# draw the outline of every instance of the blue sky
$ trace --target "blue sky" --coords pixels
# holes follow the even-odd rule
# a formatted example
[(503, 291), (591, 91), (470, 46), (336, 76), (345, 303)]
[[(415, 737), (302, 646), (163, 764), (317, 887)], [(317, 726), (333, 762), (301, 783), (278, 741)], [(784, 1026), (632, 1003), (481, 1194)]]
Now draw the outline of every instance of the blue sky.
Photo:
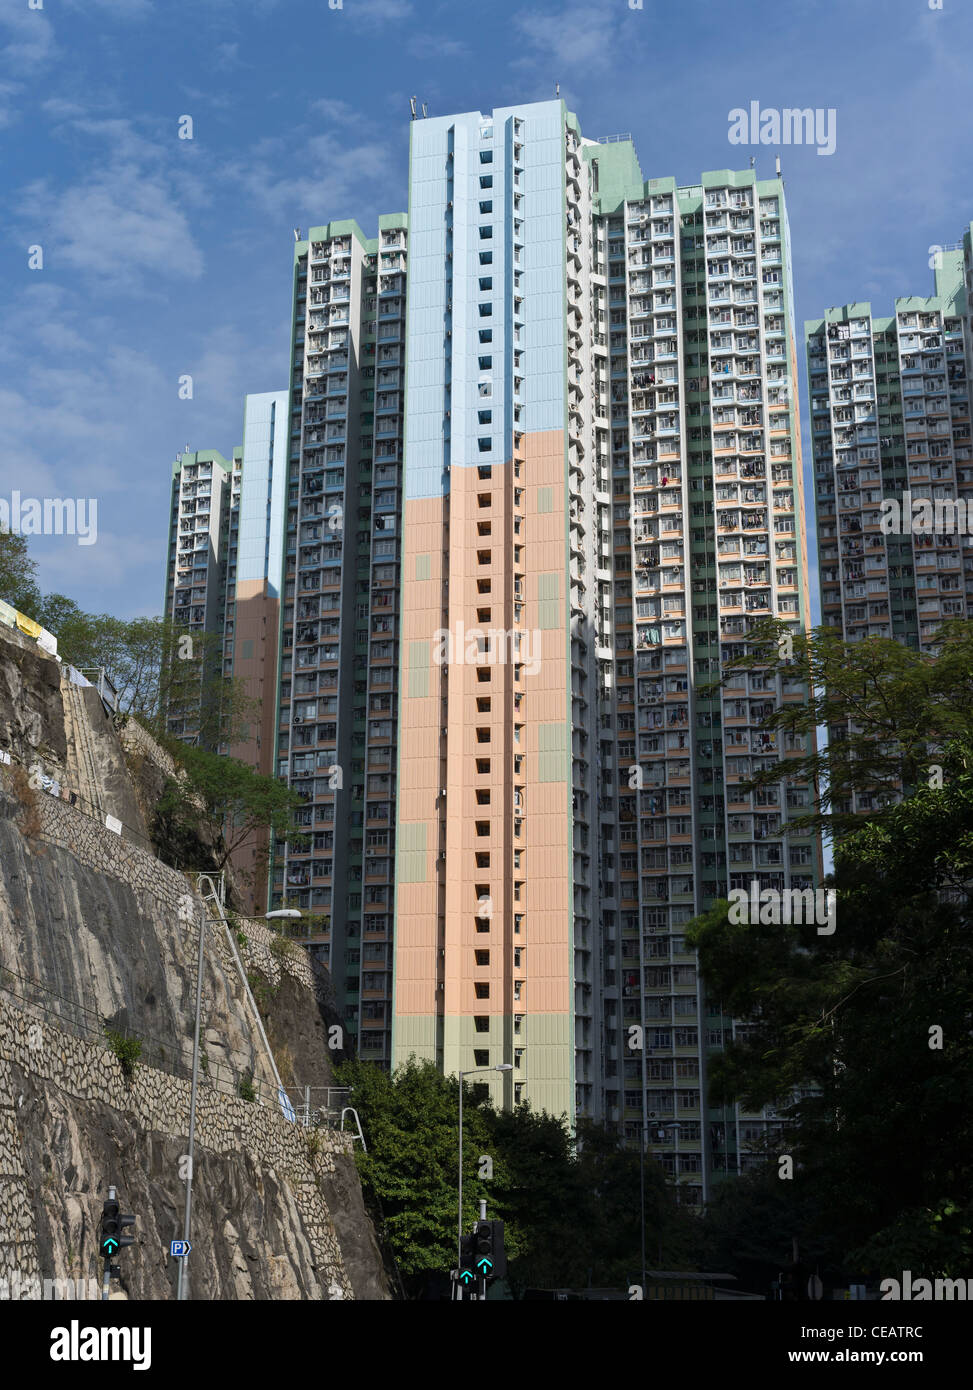
[[(184, 447), (229, 449), (241, 440), (243, 395), (287, 385), (293, 228), (353, 216), (373, 235), (378, 212), (406, 209), (409, 96), (416, 94), (434, 115), (551, 98), (555, 81), (589, 137), (632, 132), (645, 175), (694, 182), (702, 170), (747, 166), (751, 152), (765, 177), (781, 153), (792, 229), (798, 326), (830, 305), (867, 297), (884, 314), (897, 294), (933, 292), (928, 247), (957, 241), (973, 216), (973, 148), (968, 54), (973, 50), (973, 7), (965, 0), (808, 0), (645, 0), (641, 11), (620, 0), (345, 0), (337, 11), (324, 0), (42, 0), (0, 1), (0, 495), (98, 498), (98, 542), (80, 547), (71, 536), (33, 539), (43, 589), (63, 590), (88, 609), (132, 616), (161, 608), (171, 459)], [(808, 147), (750, 149), (728, 144), (728, 112), (756, 100), (764, 107), (836, 108), (838, 148), (829, 158)], [(28, 246), (44, 246), (44, 269), (28, 270)], [(192, 373), (195, 398), (180, 401), (177, 381)], [(194, 140), (178, 140), (179, 117), (193, 116)]]

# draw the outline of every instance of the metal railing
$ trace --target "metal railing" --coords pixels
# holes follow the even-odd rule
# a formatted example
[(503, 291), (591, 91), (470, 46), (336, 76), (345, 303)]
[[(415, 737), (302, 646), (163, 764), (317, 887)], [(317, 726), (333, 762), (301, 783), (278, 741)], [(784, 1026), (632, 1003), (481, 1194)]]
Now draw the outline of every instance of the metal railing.
[(81, 667), (79, 672), (87, 678), (96, 677), (90, 684), (95, 688), (106, 707), (114, 713), (118, 713), (118, 696), (116, 687), (108, 676), (104, 667)]
[[(347, 1102), (353, 1092), (351, 1087), (307, 1087), (288, 1088), (287, 1092), (293, 1105), (296, 1121), (306, 1128), (328, 1128), (343, 1133), (350, 1133), (353, 1141), (361, 1141), (363, 1151), (368, 1152), (357, 1110)], [(354, 1127), (345, 1129), (346, 1122)]]

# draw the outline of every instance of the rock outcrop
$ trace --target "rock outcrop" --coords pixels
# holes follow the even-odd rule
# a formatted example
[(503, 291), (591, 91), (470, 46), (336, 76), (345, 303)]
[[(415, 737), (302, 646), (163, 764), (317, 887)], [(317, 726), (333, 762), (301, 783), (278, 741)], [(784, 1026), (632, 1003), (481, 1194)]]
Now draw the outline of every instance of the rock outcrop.
[[(355, 1170), (351, 1138), (330, 1125), (308, 1129), (285, 1114), (274, 1073), (278, 1070), (295, 1105), (306, 1087), (332, 1087), (336, 1016), (328, 987), (299, 946), (281, 944), (262, 922), (234, 919), (229, 929), (194, 892), (194, 878), (153, 855), (146, 817), (152, 786), (171, 773), (164, 755), (141, 729), (121, 738), (95, 690), (69, 684), (57, 663), (17, 634), (0, 628), (0, 885), (0, 1286), (30, 1290), (33, 1279), (100, 1281), (97, 1228), (109, 1184), (116, 1186), (121, 1207), (137, 1215), (136, 1244), (121, 1254), (121, 1293), (137, 1298), (170, 1298), (177, 1278), (168, 1243), (182, 1232), (199, 930), (204, 930), (203, 1000), (189, 1276), (190, 1297), (202, 1299), (337, 1299), (390, 1297), (389, 1284)], [(267, 1055), (243, 972), (266, 984), (260, 1004), (277, 1064)]]

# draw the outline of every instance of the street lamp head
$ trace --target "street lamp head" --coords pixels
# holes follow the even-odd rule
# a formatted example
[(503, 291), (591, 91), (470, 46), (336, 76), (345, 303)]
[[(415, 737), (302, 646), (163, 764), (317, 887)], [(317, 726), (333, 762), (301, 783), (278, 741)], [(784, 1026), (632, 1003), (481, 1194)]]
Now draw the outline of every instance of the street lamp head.
[(289, 919), (302, 918), (302, 912), (297, 909), (290, 908), (286, 909), (281, 909), (273, 910), (265, 914), (266, 920), (281, 919)]
[(513, 1070), (513, 1064), (509, 1063), (496, 1064), (495, 1069), (500, 1072), (504, 1072)]

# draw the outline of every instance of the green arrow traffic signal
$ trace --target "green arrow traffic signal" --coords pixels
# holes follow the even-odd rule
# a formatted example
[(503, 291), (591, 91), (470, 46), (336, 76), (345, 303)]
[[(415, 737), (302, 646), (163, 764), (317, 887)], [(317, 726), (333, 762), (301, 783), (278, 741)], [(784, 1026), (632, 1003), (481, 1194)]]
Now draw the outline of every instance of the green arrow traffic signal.
[(119, 1249), (119, 1239), (120, 1227), (119, 1220), (120, 1210), (117, 1202), (110, 1199), (104, 1202), (100, 1236), (100, 1253), (103, 1258), (109, 1258)]
[(489, 1269), (493, 1269), (493, 1261), (484, 1256), (479, 1260), (477, 1262), (477, 1268), (480, 1268), (484, 1273)]

